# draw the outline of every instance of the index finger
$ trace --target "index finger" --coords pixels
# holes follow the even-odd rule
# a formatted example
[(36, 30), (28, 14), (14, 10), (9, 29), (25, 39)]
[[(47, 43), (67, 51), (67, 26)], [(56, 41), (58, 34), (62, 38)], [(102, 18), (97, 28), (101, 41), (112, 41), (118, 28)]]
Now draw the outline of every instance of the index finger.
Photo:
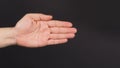
[(72, 27), (72, 23), (70, 22), (64, 21), (53, 20), (49, 21), (48, 21), (47, 25), (48, 23), (48, 26), (53, 27)]

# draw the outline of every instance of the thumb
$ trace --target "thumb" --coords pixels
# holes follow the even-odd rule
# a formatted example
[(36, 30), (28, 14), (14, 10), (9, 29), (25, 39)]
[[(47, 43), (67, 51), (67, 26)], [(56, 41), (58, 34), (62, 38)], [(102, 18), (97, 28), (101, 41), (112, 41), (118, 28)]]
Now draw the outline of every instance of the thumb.
[(50, 15), (43, 14), (39, 13), (31, 13), (27, 14), (24, 16), (29, 17), (35, 20), (40, 21), (42, 20), (43, 21), (51, 20), (53, 17)]

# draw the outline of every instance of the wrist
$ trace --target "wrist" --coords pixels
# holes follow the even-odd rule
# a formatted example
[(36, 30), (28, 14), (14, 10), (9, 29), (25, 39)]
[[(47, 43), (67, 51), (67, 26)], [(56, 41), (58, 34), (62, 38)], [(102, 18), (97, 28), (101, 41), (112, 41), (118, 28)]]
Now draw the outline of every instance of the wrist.
[(14, 45), (16, 44), (15, 33), (15, 32), (13, 27), (9, 27), (11, 28), (0, 28), (0, 48), (9, 46)]
[(9, 44), (14, 45), (16, 44), (16, 40), (15, 35), (16, 37), (16, 31), (15, 33), (14, 27), (10, 27), (9, 29), (10, 29), (9, 37), (7, 38), (12, 42)]

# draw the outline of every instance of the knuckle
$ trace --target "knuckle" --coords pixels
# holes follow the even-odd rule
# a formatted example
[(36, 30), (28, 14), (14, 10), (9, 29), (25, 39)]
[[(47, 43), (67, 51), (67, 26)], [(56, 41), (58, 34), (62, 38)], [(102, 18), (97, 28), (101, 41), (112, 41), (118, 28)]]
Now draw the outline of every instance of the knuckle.
[(69, 31), (65, 28), (63, 28), (62, 31), (64, 31), (66, 33)]
[(67, 38), (68, 35), (65, 34), (65, 36), (63, 33), (62, 38)]

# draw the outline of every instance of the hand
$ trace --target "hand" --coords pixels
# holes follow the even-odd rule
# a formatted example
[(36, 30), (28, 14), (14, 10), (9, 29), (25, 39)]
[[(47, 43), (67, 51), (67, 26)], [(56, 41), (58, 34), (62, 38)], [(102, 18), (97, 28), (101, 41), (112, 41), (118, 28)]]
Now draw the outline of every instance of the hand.
[(40, 14), (28, 14), (26, 15), (18, 22), (14, 28), (16, 34), (15, 39), (16, 39), (16, 43), (21, 46), (28, 47), (41, 47), (49, 45), (59, 44), (67, 42), (69, 38), (71, 38), (75, 37), (75, 33), (77, 32), (76, 28), (72, 28), (72, 23), (63, 21), (53, 20), (52, 21), (52, 16), (48, 15)]

